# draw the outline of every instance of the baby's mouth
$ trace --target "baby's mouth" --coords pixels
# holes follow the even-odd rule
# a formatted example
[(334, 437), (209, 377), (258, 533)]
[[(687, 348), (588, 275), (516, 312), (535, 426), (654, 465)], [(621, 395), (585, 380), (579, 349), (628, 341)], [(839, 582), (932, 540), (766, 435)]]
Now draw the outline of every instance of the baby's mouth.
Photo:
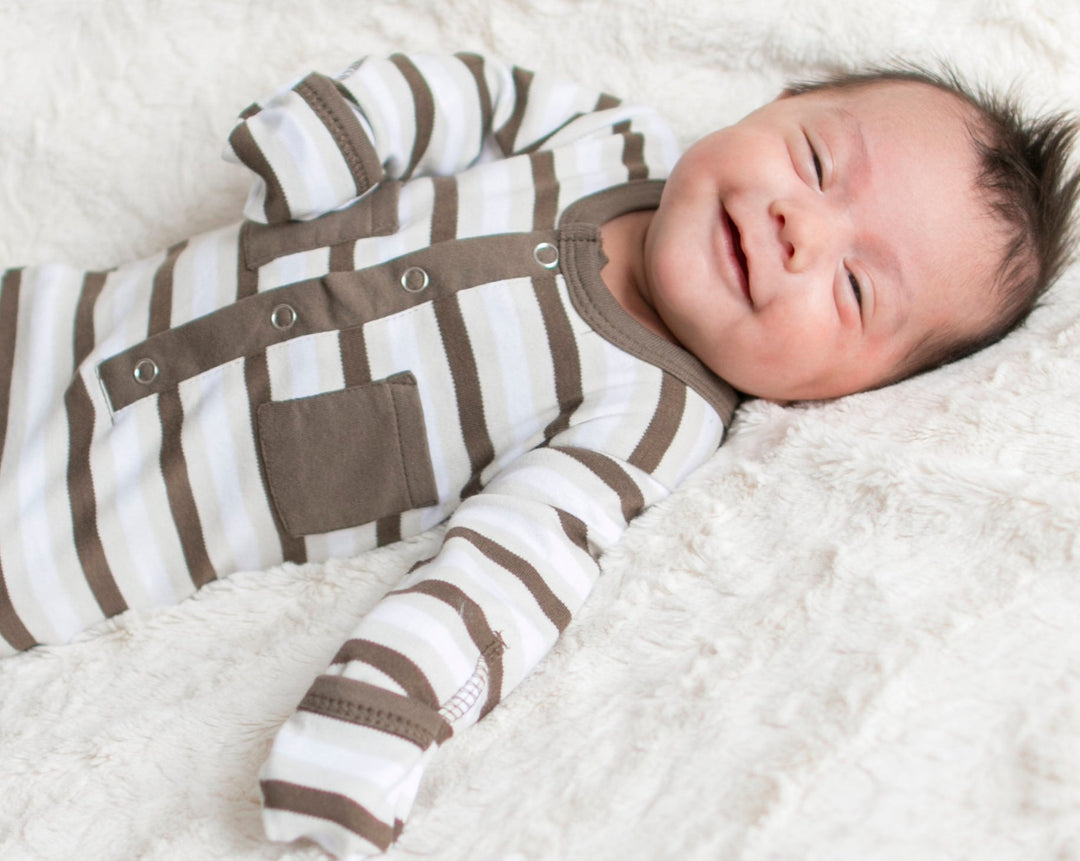
[(749, 300), (749, 291), (748, 262), (741, 243), (741, 235), (737, 226), (725, 209), (724, 216), (727, 223), (731, 240), (731, 250), (741, 275), (741, 285)]

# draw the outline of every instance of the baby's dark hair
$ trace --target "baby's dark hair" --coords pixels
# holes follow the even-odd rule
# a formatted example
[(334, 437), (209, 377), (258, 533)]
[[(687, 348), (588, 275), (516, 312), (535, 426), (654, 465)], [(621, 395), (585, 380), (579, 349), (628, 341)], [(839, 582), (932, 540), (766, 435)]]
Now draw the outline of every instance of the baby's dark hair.
[(979, 160), (977, 184), (1005, 231), (1005, 246), (993, 287), (998, 308), (990, 328), (973, 336), (959, 336), (954, 332), (933, 332), (916, 345), (890, 383), (948, 364), (993, 344), (1018, 327), (1073, 258), (1077, 239), (1074, 215), (1080, 193), (1080, 170), (1069, 167), (1070, 152), (1078, 131), (1077, 119), (1062, 112), (1039, 117), (1026, 116), (1013, 95), (1004, 96), (966, 84), (955, 71), (945, 66), (938, 72), (906, 63), (855, 71), (843, 71), (820, 79), (791, 85), (785, 94), (796, 95), (816, 91), (842, 89), (892, 82), (922, 83), (954, 95), (973, 110), (975, 119), (967, 125)]

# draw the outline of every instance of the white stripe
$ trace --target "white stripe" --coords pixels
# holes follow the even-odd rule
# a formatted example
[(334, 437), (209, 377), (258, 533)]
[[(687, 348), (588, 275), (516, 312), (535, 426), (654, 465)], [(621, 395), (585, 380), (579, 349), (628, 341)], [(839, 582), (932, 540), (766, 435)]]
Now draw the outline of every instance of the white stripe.
[[(565, 81), (557, 81), (537, 73), (530, 85), (527, 108), (524, 115), (515, 146), (519, 150), (523, 144), (531, 143), (546, 135), (558, 127), (576, 112), (590, 109), (593, 105), (583, 103), (583, 92), (579, 86)], [(550, 149), (546, 142), (543, 149)]]
[(353, 195), (346, 193), (352, 182), (339, 150), (323, 124), (299, 95), (291, 90), (279, 95), (259, 113), (247, 120), (248, 128), (257, 146), (271, 166), (285, 195), (291, 216), (304, 221), (333, 209)]
[[(408, 593), (389, 596), (377, 604), (367, 615), (351, 636), (374, 641), (397, 649), (410, 656), (438, 692), (438, 678), (462, 680), (471, 676), (477, 655), (475, 644), (470, 640), (459, 639), (459, 635), (467, 638), (464, 625), (453, 609), (439, 599), (424, 593)], [(402, 583), (402, 588), (408, 588), (424, 578), (421, 567)], [(444, 621), (447, 617), (455, 620), (454, 629), (448, 628)], [(408, 649), (402, 648), (408, 642)]]
[[(493, 492), (524, 496), (564, 510), (585, 522), (588, 526), (590, 539), (605, 551), (618, 540), (625, 528), (621, 507), (614, 492), (587, 468), (565, 454), (551, 455), (569, 461), (564, 466), (569, 474), (552, 467), (547, 458), (525, 456), (512, 471), (492, 482), (490, 488)], [(611, 507), (606, 507), (601, 499), (612, 500)], [(588, 493), (591, 484), (594, 493)]]
[(231, 226), (192, 238), (176, 262), (173, 279), (174, 322), (178, 324), (197, 318), (218, 309), (235, 300), (237, 259), (239, 238), (238, 226)]
[(670, 487), (675, 487), (716, 452), (723, 437), (724, 427), (717, 413), (692, 390), (688, 389), (682, 420), (671, 445), (655, 471), (658, 478)]
[[(401, 778), (402, 765), (399, 759), (366, 753), (360, 744), (337, 744), (317, 737), (314, 732), (295, 727), (291, 720), (284, 724), (274, 740), (274, 760), (279, 767), (283, 757), (297, 764), (301, 763), (313, 769), (318, 778), (317, 787), (326, 790), (334, 786), (347, 788), (349, 796), (358, 799), (371, 793), (379, 798)], [(360, 726), (352, 726), (350, 734), (360, 736), (379, 731)], [(420, 751), (410, 742), (402, 740), (402, 744), (409, 744), (413, 750), (408, 752), (418, 755)], [(298, 776), (290, 767), (290, 780), (296, 781)], [(267, 777), (273, 780), (272, 771)]]
[(438, 578), (456, 585), (481, 607), (492, 630), (496, 630), (511, 644), (504, 655), (504, 673), (509, 670), (508, 660), (522, 669), (532, 666), (550, 647), (558, 633), (520, 579), (491, 561), (464, 538), (452, 538), (444, 547), (439, 557)]
[(435, 480), (439, 499), (455, 498), (471, 469), (464, 447), (454, 393), (453, 380), (446, 360), (432, 305), (426, 305), (406, 313), (392, 316), (369, 324), (365, 329), (373, 379), (380, 379), (401, 371), (413, 370), (421, 383), (418, 387)]
[(451, 58), (438, 58), (428, 55), (411, 56), (414, 65), (424, 78), (432, 95), (434, 108), (434, 124), (427, 152), (421, 162), (429, 172), (445, 176), (460, 172), (471, 160), (470, 155), (475, 155), (478, 148), (478, 137), (470, 132), (466, 110), (474, 105), (465, 102), (461, 85), (460, 71), (468, 74), (458, 61)]
[(340, 344), (337, 330), (292, 339), (269, 347), (266, 352), (271, 382), (272, 400), (279, 401), (306, 397), (344, 388), (345, 383), (340, 360)]
[(416, 131), (411, 90), (397, 67), (389, 60), (372, 59), (364, 63), (353, 76), (342, 81), (354, 96), (364, 118), (372, 130), (377, 154), (391, 177), (400, 177), (407, 165)]
[(330, 250), (327, 246), (286, 255), (273, 259), (258, 269), (258, 291), (263, 292), (282, 286), (325, 276), (329, 270)]
[[(180, 547), (172, 532), (161, 527), (171, 520), (163, 485), (155, 480), (159, 474), (160, 424), (154, 399), (132, 405), (116, 415), (114, 422), (92, 449), (91, 466), (97, 496), (99, 532), (118, 583), (128, 583), (133, 577), (149, 601), (156, 604), (172, 603), (193, 591)], [(150, 290), (160, 257), (121, 268), (109, 276), (95, 306), (95, 329), (100, 338), (90, 361), (95, 364), (145, 337)], [(99, 388), (90, 393), (96, 404), (100, 393)], [(131, 595), (128, 603), (137, 606), (137, 596)], [(187, 258), (181, 254), (178, 264)]]
[(492, 167), (499, 166), (489, 179), (485, 165), (482, 192), (485, 197), (484, 231), (488, 234), (518, 231), (527, 232), (532, 230), (536, 191), (533, 181), (531, 163), (526, 159), (513, 159), (494, 163)]
[(585, 401), (575, 414), (576, 424), (562, 433), (561, 442), (615, 454), (625, 458), (633, 451), (646, 429), (652, 413), (643, 407), (647, 403), (646, 384), (658, 395), (662, 375), (659, 370), (636, 359), (598, 336), (579, 339), (583, 377), (583, 387), (587, 394)]
[(331, 559), (342, 559), (352, 557), (377, 546), (377, 528), (375, 522), (359, 526), (346, 528), (323, 534), (305, 536), (308, 561), (315, 562)]
[[(523, 558), (543, 565), (542, 575), (545, 582), (572, 612), (577, 608), (593, 588), (596, 578), (595, 563), (584, 551), (568, 541), (553, 510), (546, 511), (542, 517), (538, 517), (536, 512), (527, 510), (528, 503), (501, 495), (489, 501), (487, 493), (481, 493), (465, 501), (459, 509), (467, 519), (468, 525)], [(529, 523), (529, 528), (522, 528), (523, 519)]]
[(65, 641), (100, 615), (83, 577), (71, 533), (71, 513), (66, 490), (66, 470), (69, 446), (62, 396), (73, 362), (72, 325), (82, 274), (66, 267), (48, 266), (24, 271), (16, 345), (20, 347), (12, 375), (7, 445), (17, 465), (15, 487), (16, 507), (20, 514), (17, 534), (28, 588), (58, 640)]
[(216, 368), (185, 381), (179, 388), (185, 419), (183, 443), (189, 478), (211, 564), (217, 572), (257, 568), (264, 559), (257, 549), (260, 544), (259, 530), (253, 520), (244, 487), (259, 475), (241, 472), (242, 459), (236, 448), (237, 440), (229, 430), (232, 423), (225, 369)]
[[(459, 300), (481, 377), (484, 414), (497, 457), (485, 471), (485, 477), (497, 473), (526, 449), (540, 443), (543, 428), (556, 416), (557, 404), (552, 363), (539, 311), (533, 296), (531, 281), (526, 278), (512, 281), (497, 282), (459, 293)], [(527, 315), (528, 325), (522, 318)]]

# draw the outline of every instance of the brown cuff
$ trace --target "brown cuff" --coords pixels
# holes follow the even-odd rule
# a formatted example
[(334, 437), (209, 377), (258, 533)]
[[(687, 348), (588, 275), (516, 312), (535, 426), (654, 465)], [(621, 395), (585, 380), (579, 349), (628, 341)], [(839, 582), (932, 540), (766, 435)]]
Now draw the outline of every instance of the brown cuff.
[(449, 725), (438, 712), (419, 702), (372, 685), (343, 677), (322, 675), (318, 677), (300, 704), (298, 708), (358, 725), (374, 728), (414, 743), (423, 751), (433, 742), (450, 734)]
[(375, 186), (383, 178), (383, 169), (373, 144), (369, 139), (346, 97), (330, 77), (313, 72), (294, 87), (295, 92), (302, 97), (319, 118), (338, 146), (354, 180), (357, 196), (361, 196)]

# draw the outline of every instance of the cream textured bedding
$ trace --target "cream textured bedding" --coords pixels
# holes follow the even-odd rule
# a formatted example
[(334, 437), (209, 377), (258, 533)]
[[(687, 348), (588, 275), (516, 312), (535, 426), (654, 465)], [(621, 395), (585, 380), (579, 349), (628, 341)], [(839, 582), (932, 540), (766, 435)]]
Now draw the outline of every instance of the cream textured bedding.
[[(754, 402), (740, 410), (726, 446), (670, 499), (635, 522), (582, 613), (541, 668), (482, 723), (445, 746), (430, 769), (407, 830), (387, 858), (466, 861), (677, 859), (1080, 859), (1080, 270), (1072, 268), (1023, 330), (980, 356), (896, 387), (835, 402), (785, 408)], [(1017, 88), (1031, 105), (1080, 110), (1080, 7), (1071, 0), (913, 0), (900, 4), (869, 0), (619, 0), (242, 1), (18, 0), (0, 6), (0, 267), (53, 260), (106, 268), (240, 216), (247, 178), (218, 157), (236, 112), (295, 72), (340, 67), (361, 54), (411, 50), (478, 50), (569, 74), (662, 108), (685, 141), (741, 116), (795, 78), (842, 63), (944, 57), (970, 76)], [(257, 773), (273, 734), (365, 609), (439, 540), (438, 532), (349, 561), (238, 574), (176, 607), (119, 617), (64, 647), (44, 648), (0, 662), (0, 859), (314, 859), (314, 847), (271, 845), (260, 833)]]

